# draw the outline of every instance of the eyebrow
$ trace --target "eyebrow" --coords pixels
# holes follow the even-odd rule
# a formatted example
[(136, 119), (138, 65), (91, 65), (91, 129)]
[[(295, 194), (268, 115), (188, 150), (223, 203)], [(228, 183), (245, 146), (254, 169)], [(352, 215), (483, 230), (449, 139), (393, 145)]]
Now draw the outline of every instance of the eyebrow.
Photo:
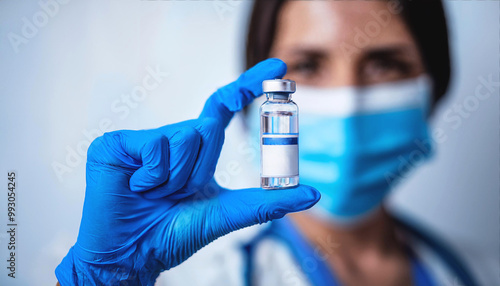
[(363, 54), (362, 58), (384, 58), (402, 55), (406, 55), (410, 56), (415, 54), (415, 49), (410, 45), (389, 45), (391, 46), (386, 46), (370, 48), (365, 50), (362, 54)]
[[(369, 47), (364, 49), (360, 49), (359, 54), (364, 58), (380, 58), (389, 57), (397, 55), (413, 55), (415, 50), (413, 46), (409, 45), (399, 44), (394, 45), (380, 46), (373, 47)], [(311, 57), (320, 58), (326, 57), (328, 52), (326, 51), (324, 47), (300, 47), (291, 49), (288, 53), (293, 56), (306, 54)]]
[(306, 54), (317, 57), (323, 57), (327, 54), (323, 48), (311, 47), (297, 47), (299, 48), (294, 48), (289, 51), (290, 54), (293, 55), (297, 55)]

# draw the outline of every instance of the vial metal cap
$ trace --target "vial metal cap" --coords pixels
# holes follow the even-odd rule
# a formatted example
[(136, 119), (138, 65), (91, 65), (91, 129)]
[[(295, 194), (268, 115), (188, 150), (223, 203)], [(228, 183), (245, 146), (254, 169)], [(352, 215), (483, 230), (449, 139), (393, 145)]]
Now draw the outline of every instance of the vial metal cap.
[(265, 93), (270, 92), (287, 92), (294, 93), (296, 90), (296, 85), (295, 81), (286, 79), (275, 79), (271, 80), (264, 80), (262, 83), (263, 92)]

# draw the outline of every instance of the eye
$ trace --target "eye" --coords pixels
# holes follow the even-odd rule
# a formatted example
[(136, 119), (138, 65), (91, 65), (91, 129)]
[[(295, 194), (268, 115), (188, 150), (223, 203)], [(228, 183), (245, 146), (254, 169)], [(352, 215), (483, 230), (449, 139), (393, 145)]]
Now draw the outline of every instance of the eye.
[(295, 76), (300, 77), (305, 79), (313, 77), (319, 73), (320, 65), (319, 61), (315, 59), (307, 59), (299, 61), (295, 63), (291, 63), (289, 66), (289, 73), (292, 74), (292, 72)]
[(409, 72), (410, 68), (406, 63), (397, 60), (391, 59), (376, 59), (378, 60), (373, 60), (366, 64), (365, 69), (366, 72), (374, 74), (382, 74), (395, 73), (405, 75)]
[(366, 61), (361, 65), (361, 75), (364, 83), (368, 84), (392, 81), (403, 79), (407, 78), (412, 77), (415, 72), (415, 67), (409, 62), (405, 60), (391, 57), (383, 57), (379, 58), (373, 58)]

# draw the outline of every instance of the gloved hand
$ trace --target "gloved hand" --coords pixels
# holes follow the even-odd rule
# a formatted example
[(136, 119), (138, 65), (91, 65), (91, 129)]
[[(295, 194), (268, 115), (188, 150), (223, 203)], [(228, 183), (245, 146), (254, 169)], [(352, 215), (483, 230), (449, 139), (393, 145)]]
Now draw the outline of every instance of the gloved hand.
[(262, 93), (261, 84), (262, 80), (282, 77), (286, 71), (286, 65), (278, 59), (270, 59), (260, 63), (240, 76), (236, 81), (216, 91), (207, 101), (199, 118), (151, 130), (132, 131), (128, 130), (107, 133), (93, 141), (88, 151), (86, 178), (87, 185), (82, 219), (77, 241), (55, 271), (61, 285), (153, 285), (159, 273), (180, 264), (198, 250), (217, 238), (238, 229), (283, 217), (286, 213), (304, 210), (315, 204), (321, 195), (315, 189), (305, 186), (282, 190), (245, 189), (232, 191), (220, 187), (213, 179), (214, 172), (224, 138), (224, 129), (234, 114)]

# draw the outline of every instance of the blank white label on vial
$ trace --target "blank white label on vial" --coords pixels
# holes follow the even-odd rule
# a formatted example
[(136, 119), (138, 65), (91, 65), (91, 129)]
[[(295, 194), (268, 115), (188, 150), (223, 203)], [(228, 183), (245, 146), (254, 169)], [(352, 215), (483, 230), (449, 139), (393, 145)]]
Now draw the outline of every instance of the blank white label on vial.
[(298, 143), (297, 145), (298, 135), (276, 135), (266, 134), (261, 138), (262, 162), (261, 176), (266, 177), (290, 177), (299, 175), (298, 158)]

